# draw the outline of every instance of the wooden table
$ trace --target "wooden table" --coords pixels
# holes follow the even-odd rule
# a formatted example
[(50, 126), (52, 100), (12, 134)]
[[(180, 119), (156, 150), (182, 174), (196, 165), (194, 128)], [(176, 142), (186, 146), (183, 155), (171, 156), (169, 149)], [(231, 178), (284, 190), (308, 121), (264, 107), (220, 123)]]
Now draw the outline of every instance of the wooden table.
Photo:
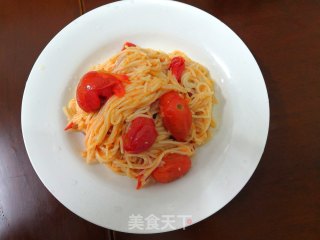
[(0, 239), (147, 239), (267, 239), (299, 239), (313, 240), (320, 239), (320, 63), (320, 2), (316, 0), (297, 1), (281, 0), (240, 1), (224, 0), (185, 0), (185, 2), (211, 13), (232, 28), (248, 46), (259, 64), (265, 79), (269, 95), (271, 112), (269, 135), (266, 147), (259, 166), (248, 184), (227, 206), (212, 216), (186, 229), (162, 234), (148, 235), (136, 235), (111, 231), (85, 221), (68, 210), (53, 197), (39, 180), (31, 165), (23, 143), (20, 121), (20, 110), (24, 87), (29, 73), (38, 55), (53, 36), (67, 24), (87, 11), (112, 1), (102, 0), (50, 0), (46, 1), (34, 0), (25, 1), (13, 0), (1, 0), (0, 5), (0, 233)]

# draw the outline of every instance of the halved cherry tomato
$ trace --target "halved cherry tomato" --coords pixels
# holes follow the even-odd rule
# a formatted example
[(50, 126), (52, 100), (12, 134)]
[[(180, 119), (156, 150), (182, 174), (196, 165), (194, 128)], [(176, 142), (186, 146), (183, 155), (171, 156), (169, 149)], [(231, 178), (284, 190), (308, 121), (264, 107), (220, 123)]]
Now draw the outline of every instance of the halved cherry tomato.
[(178, 92), (170, 91), (160, 97), (160, 114), (162, 118), (164, 126), (172, 135), (176, 140), (181, 141), (185, 141), (190, 132), (192, 121), (192, 115), (187, 103), (185, 99), (180, 96)]
[(104, 104), (111, 96), (115, 94), (116, 96), (121, 97), (125, 94), (125, 89), (122, 82), (129, 83), (129, 78), (125, 75), (121, 75), (95, 71), (90, 71), (83, 76), (80, 81), (77, 88), (76, 97), (78, 105), (86, 112), (93, 112), (99, 110), (102, 104)]
[(148, 118), (144, 117), (138, 117), (134, 119), (129, 127), (127, 132), (123, 135), (123, 144), (124, 150), (130, 153), (137, 154), (147, 150), (153, 145), (155, 141), (157, 136), (158, 136), (153, 119)]
[(126, 49), (128, 47), (136, 47), (136, 45), (130, 42), (125, 42), (123, 46), (122, 51)]
[(185, 61), (183, 57), (177, 56), (172, 59), (170, 64), (169, 66), (169, 70), (171, 70), (172, 74), (175, 76), (179, 83), (180, 81), (181, 83), (181, 77), (183, 72), (185, 68)]
[(160, 166), (153, 171), (152, 176), (157, 182), (163, 183), (167, 183), (175, 180), (181, 177), (187, 173), (191, 167), (191, 160), (188, 156), (174, 153), (170, 153), (172, 154), (168, 154), (162, 159), (163, 163), (164, 164)]

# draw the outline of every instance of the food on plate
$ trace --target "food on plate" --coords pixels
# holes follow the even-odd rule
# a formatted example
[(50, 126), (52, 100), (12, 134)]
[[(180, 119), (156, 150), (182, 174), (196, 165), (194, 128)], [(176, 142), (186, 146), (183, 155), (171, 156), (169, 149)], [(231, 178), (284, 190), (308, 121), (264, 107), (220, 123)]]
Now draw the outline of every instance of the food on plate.
[(212, 112), (213, 106), (217, 102), (214, 92), (214, 83), (207, 69), (198, 63), (192, 60), (179, 50), (168, 54), (161, 51), (139, 47), (132, 43), (126, 41), (121, 51), (103, 63), (95, 66), (81, 77), (77, 87), (75, 95), (64, 108), (68, 121), (65, 131), (77, 131), (85, 133), (85, 148), (82, 154), (87, 163), (103, 163), (117, 173), (136, 179), (138, 190), (152, 180), (161, 183), (171, 182), (187, 174), (191, 167), (191, 158), (197, 147), (205, 143), (210, 137), (215, 124)]

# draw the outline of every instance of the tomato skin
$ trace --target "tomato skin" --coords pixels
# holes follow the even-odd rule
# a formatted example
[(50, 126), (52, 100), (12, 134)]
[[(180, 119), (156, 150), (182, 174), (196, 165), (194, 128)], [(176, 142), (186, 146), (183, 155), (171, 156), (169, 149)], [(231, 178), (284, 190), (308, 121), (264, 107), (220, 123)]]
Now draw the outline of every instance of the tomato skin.
[(64, 131), (66, 131), (73, 128), (75, 124), (73, 122), (69, 122), (71, 123), (68, 123), (66, 127), (65, 126)]
[(125, 94), (125, 89), (122, 82), (129, 82), (127, 75), (121, 75), (113, 74), (102, 72), (94, 71), (90, 71), (83, 76), (80, 81), (77, 87), (76, 96), (77, 102), (81, 109), (87, 112), (93, 112), (99, 110), (102, 104), (106, 102), (111, 96), (115, 94), (115, 95), (120, 97)]
[(181, 78), (182, 74), (185, 69), (185, 61), (183, 57), (177, 56), (172, 59), (170, 64), (169, 66), (169, 70), (171, 70), (172, 74), (175, 76), (179, 83), (180, 81), (181, 83)]
[(183, 176), (188, 172), (191, 167), (191, 160), (188, 156), (174, 153), (169, 153), (161, 160), (165, 163), (161, 166), (160, 166), (153, 171), (152, 176), (157, 182), (163, 183), (167, 183), (175, 180)]
[(160, 114), (162, 118), (164, 126), (172, 135), (177, 141), (185, 141), (189, 134), (191, 128), (192, 122), (192, 114), (187, 103), (185, 99), (180, 96), (178, 92), (170, 91), (160, 97)]
[(137, 182), (136, 189), (139, 190), (142, 186), (142, 180), (141, 180), (143, 176), (144, 175), (141, 175), (137, 176)]
[(142, 117), (136, 117), (131, 123), (127, 131), (123, 136), (123, 144), (124, 150), (130, 153), (137, 154), (147, 150), (153, 145), (155, 141), (158, 134), (156, 130), (154, 120), (150, 118)]
[(136, 45), (130, 42), (125, 42), (123, 46), (122, 51), (126, 49), (126, 47), (136, 47)]

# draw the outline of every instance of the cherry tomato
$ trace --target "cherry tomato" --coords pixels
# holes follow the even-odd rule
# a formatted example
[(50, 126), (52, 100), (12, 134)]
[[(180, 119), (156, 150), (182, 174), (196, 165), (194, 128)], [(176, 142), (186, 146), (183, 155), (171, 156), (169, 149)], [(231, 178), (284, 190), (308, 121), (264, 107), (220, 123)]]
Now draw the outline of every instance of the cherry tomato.
[(160, 166), (153, 171), (152, 176), (157, 182), (163, 183), (167, 183), (175, 180), (181, 177), (187, 173), (191, 167), (191, 160), (188, 156), (174, 153), (170, 153), (172, 154), (168, 154), (162, 159), (163, 163), (164, 164)]
[(128, 47), (136, 47), (136, 45), (130, 42), (125, 42), (123, 46), (122, 51), (126, 49)]
[(125, 89), (122, 83), (123, 82), (129, 83), (128, 77), (125, 75), (112, 74), (103, 72), (94, 71), (90, 71), (83, 76), (80, 81), (77, 88), (76, 97), (78, 105), (86, 112), (93, 112), (99, 110), (102, 104), (104, 104), (111, 96), (115, 94), (115, 95), (120, 97), (125, 94)]
[(181, 141), (185, 141), (190, 132), (192, 121), (192, 115), (187, 103), (185, 99), (181, 97), (178, 93), (179, 92), (171, 91), (160, 97), (160, 114), (162, 118), (164, 126), (172, 135), (176, 140)]
[(177, 56), (172, 59), (170, 64), (169, 66), (169, 70), (171, 70), (172, 74), (175, 76), (179, 83), (180, 81), (181, 83), (181, 77), (183, 72), (185, 68), (185, 61), (183, 57)]
[(158, 136), (153, 119), (148, 118), (144, 117), (136, 117), (131, 123), (127, 131), (123, 136), (123, 144), (124, 150), (130, 153), (137, 154), (147, 150), (153, 145), (155, 141), (157, 136)]

